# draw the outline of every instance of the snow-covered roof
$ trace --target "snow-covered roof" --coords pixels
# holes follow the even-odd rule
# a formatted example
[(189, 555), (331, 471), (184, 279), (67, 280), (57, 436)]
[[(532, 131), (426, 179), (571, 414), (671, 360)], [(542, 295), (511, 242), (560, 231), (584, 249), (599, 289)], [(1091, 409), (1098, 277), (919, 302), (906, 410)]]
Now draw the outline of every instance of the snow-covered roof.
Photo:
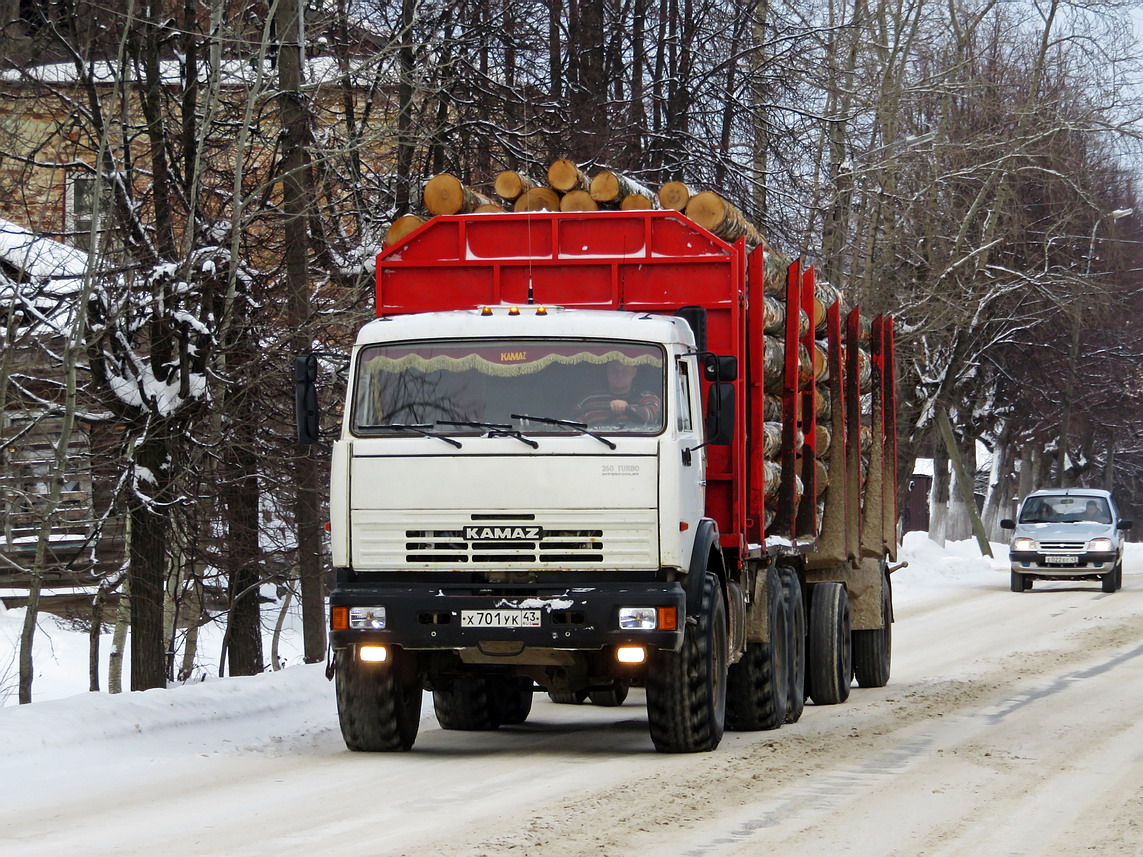
[(88, 253), (55, 240), (41, 236), (26, 228), (0, 218), (0, 259), (37, 282), (42, 283), (48, 280), (77, 279), (83, 276), (89, 261)]

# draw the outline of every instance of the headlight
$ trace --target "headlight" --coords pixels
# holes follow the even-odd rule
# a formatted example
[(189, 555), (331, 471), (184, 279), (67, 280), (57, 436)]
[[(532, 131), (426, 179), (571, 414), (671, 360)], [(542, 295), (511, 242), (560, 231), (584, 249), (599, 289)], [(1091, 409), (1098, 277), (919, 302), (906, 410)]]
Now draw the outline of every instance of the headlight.
[(349, 628), (359, 630), (378, 630), (386, 628), (386, 608), (382, 606), (372, 606), (370, 607), (350, 607), (349, 612)]
[(1017, 551), (1034, 551), (1038, 549), (1038, 546), (1036, 541), (1030, 538), (1025, 537), (1021, 537), (1015, 539), (1012, 543), (1011, 549)]
[(619, 609), (619, 626), (621, 630), (653, 630), (657, 628), (657, 612), (655, 607), (631, 607)]
[(1088, 551), (1105, 552), (1113, 551), (1113, 545), (1111, 540), (1107, 538), (1097, 538), (1090, 541), (1088, 545)]

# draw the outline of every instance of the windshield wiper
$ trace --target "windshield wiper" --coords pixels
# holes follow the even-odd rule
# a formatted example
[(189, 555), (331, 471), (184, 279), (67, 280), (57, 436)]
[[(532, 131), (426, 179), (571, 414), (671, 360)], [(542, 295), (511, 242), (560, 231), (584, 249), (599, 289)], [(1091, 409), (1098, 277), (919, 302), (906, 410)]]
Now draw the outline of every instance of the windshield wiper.
[(451, 437), (431, 431), (434, 427), (433, 425), (423, 424), (387, 424), (376, 426), (364, 426), (361, 428), (385, 429), (389, 429), (401, 431), (408, 431), (428, 437), (439, 439), (452, 445), (457, 448), (462, 448), (462, 444), (458, 441)]
[(555, 418), (531, 416), (514, 413), (510, 415), (513, 419), (517, 419), (551, 425), (571, 428), (596, 439), (603, 443), (613, 450), (617, 448), (616, 444), (607, 438), (590, 430), (585, 423)]
[(453, 426), (479, 428), (486, 429), (489, 437), (511, 437), (517, 439), (533, 448), (539, 448), (539, 443), (528, 438), (508, 424), (500, 424), (469, 421), (460, 421), (438, 420), (436, 424)]

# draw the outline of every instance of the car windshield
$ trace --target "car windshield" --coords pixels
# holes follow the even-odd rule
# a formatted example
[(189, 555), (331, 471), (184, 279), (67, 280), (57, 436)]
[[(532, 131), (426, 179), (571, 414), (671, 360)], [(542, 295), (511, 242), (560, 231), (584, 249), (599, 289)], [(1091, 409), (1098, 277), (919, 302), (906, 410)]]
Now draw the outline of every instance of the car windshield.
[(663, 430), (663, 349), (659, 346), (618, 341), (520, 340), (446, 340), (372, 345), (362, 348), (356, 365), (352, 431), (358, 435), (385, 435), (409, 424), (457, 435), (491, 433), (514, 428), (529, 434), (581, 433), (584, 425), (593, 431), (609, 433), (657, 434)]
[(1089, 497), (1070, 495), (1046, 495), (1028, 498), (1021, 511), (1020, 523), (1069, 523), (1084, 522), (1111, 523), (1111, 517), (1107, 500), (1101, 497)]

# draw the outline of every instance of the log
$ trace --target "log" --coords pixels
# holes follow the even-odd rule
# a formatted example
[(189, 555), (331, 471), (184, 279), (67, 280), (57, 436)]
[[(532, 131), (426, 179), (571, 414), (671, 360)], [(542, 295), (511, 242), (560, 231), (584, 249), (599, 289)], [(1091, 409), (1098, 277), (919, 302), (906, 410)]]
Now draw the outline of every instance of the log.
[(826, 281), (816, 281), (814, 291), (814, 308), (815, 330), (824, 334), (825, 326), (825, 318), (826, 310), (835, 303), (839, 302), (843, 299), (840, 290)]
[(426, 222), (424, 218), (414, 214), (407, 214), (396, 219), (387, 230), (383, 246), (387, 247), (393, 245), (418, 228)]
[(494, 190), (497, 195), (509, 202), (513, 202), (527, 190), (538, 185), (528, 177), (516, 171), (502, 171), (497, 176), (494, 183)]
[(821, 383), (828, 380), (828, 353), (826, 345), (820, 341), (815, 341), (810, 352), (811, 355), (813, 376), (816, 382)]
[(425, 208), (433, 215), (447, 215), (474, 211), (479, 205), (492, 203), (489, 198), (468, 188), (453, 175), (445, 173), (434, 176), (426, 183), (423, 194)]
[[(785, 331), (786, 305), (784, 301), (772, 295), (763, 295), (763, 326), (764, 332), (771, 335), (780, 336), (784, 335)], [(809, 316), (801, 310), (799, 324), (799, 335), (804, 335), (809, 329)]]
[(535, 187), (527, 190), (513, 203), (513, 211), (560, 211), (560, 195), (550, 187)]
[(624, 197), (620, 204), (620, 210), (653, 210), (655, 207), (653, 200), (643, 193), (634, 193)]
[(594, 211), (599, 210), (599, 206), (598, 202), (594, 200), (588, 192), (583, 190), (572, 190), (567, 193), (560, 199), (559, 210), (564, 212), (579, 211)]
[(780, 252), (767, 245), (764, 252), (764, 292), (775, 295), (784, 300), (787, 281), (787, 272), (792, 260)]
[(627, 196), (639, 193), (646, 195), (648, 191), (636, 182), (620, 174), (610, 171), (602, 171), (591, 179), (589, 192), (592, 199), (599, 203), (610, 203), (619, 204)]
[[(820, 458), (814, 458), (815, 478), (815, 493), (817, 497), (821, 496), (829, 485), (830, 479), (829, 469), (827, 463)], [(819, 518), (821, 514), (821, 510), (819, 510)]]
[(738, 209), (715, 192), (705, 191), (690, 198), (686, 206), (685, 213), (693, 221), (727, 242), (732, 243), (744, 237), (749, 247), (765, 244), (762, 236), (753, 225), (748, 222)]
[(815, 451), (818, 456), (825, 456), (828, 452), (832, 442), (832, 433), (829, 427), (821, 423), (815, 423), (815, 442), (816, 446)]
[(763, 457), (767, 459), (774, 460), (778, 459), (782, 444), (783, 424), (780, 422), (763, 422)]
[(764, 420), (768, 422), (781, 422), (783, 419), (783, 403), (781, 397), (777, 395), (766, 393), (763, 398), (763, 412)]
[(682, 182), (676, 181), (670, 181), (661, 186), (658, 195), (660, 204), (663, 209), (685, 211), (687, 204), (692, 196), (696, 195), (695, 191)]
[(548, 181), (550, 186), (557, 191), (564, 193), (574, 190), (587, 190), (590, 184), (586, 175), (572, 160), (564, 158), (555, 161), (548, 167)]
[(488, 203), (477, 206), (473, 213), (501, 213), (505, 211), (504, 207), (496, 203)]

